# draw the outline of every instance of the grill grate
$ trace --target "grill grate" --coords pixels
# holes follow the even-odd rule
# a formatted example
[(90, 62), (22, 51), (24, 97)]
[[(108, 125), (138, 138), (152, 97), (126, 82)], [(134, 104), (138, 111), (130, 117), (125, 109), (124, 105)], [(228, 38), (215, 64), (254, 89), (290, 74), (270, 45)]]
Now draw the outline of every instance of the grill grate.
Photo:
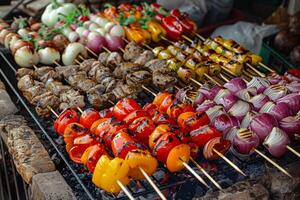
[[(27, 101), (21, 96), (16, 86), (17, 82), (13, 71), (17, 68), (10, 54), (1, 52), (1, 56), (6, 63), (5, 70), (0, 69), (2, 77), (9, 87), (7, 90), (22, 109), (21, 110), (22, 114), (31, 122), (30, 125), (36, 133), (54, 161), (58, 170), (59, 170), (73, 190), (76, 196), (85, 199), (100, 199), (105, 198), (122, 199), (126, 199), (125, 194), (121, 193), (118, 196), (104, 192), (94, 186), (91, 181), (91, 174), (83, 167), (72, 162), (69, 158), (65, 150), (62, 138), (55, 133), (52, 127), (52, 123), (54, 118), (50, 120), (41, 119), (36, 114), (33, 107), (29, 105)], [(200, 185), (195, 179), (185, 172), (181, 172), (175, 175), (169, 174), (163, 166), (160, 166), (158, 170), (152, 178), (161, 190), (163, 190), (169, 198), (191, 199), (193, 196), (200, 197), (206, 193), (205, 188)], [(224, 188), (228, 187), (236, 182), (246, 179), (237, 173), (222, 160), (210, 162), (209, 168), (219, 168), (213, 174), (211, 169), (210, 173), (219, 184)], [(235, 163), (247, 174), (252, 175), (249, 177), (257, 177), (263, 174), (265, 170), (265, 166), (262, 159), (254, 155), (244, 161), (228, 152), (227, 157)], [(139, 182), (131, 182), (128, 187), (134, 197), (156, 198), (156, 194), (152, 188), (148, 183), (143, 181)], [(139, 103), (144, 104), (154, 98), (143, 92), (139, 94)], [(284, 164), (295, 161), (289, 153), (287, 161), (283, 161)], [(204, 159), (199, 159), (197, 163), (206, 163)], [(154, 88), (150, 88), (156, 92), (158, 91)]]

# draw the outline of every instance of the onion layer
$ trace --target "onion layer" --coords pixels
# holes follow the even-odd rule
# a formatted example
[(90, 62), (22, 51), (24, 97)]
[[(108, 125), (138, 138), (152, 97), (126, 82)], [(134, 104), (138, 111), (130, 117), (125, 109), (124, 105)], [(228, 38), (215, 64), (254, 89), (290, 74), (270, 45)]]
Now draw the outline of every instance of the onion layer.
[(269, 99), (266, 95), (262, 94), (258, 94), (260, 95), (257, 95), (253, 97), (249, 100), (250, 104), (251, 102), (255, 111), (259, 111), (269, 100)]
[(280, 128), (274, 127), (271, 132), (265, 139), (263, 144), (273, 156), (278, 157), (282, 156), (286, 151), (287, 150), (286, 146), (290, 144), (290, 141), (288, 135), (282, 130)]
[(248, 128), (250, 123), (252, 120), (256, 115), (256, 113), (252, 111), (249, 111), (245, 116), (242, 121), (240, 127), (243, 128)]
[(220, 157), (214, 152), (214, 149), (218, 151), (224, 155), (227, 152), (231, 145), (231, 142), (227, 140), (222, 140), (221, 137), (216, 137), (208, 141), (204, 147), (203, 152), (204, 157), (208, 160), (218, 159), (216, 158)]
[(265, 89), (270, 85), (269, 81), (264, 78), (258, 77), (253, 77), (252, 79), (247, 85), (248, 88), (253, 87), (255, 87), (257, 89), (257, 93), (259, 94), (263, 92), (264, 92)]
[(300, 94), (298, 94), (292, 93), (294, 94), (289, 94), (283, 97), (277, 101), (277, 103), (282, 102), (286, 103), (289, 107), (290, 111), (291, 109), (294, 115), (300, 110)]
[(259, 137), (254, 133), (250, 131), (248, 136), (246, 137), (241, 136), (242, 132), (247, 131), (249, 130), (245, 129), (239, 129), (239, 134), (236, 134), (236, 135), (233, 140), (233, 147), (235, 151), (241, 154), (247, 154), (247, 155), (252, 153), (255, 148), (259, 145)]
[(287, 90), (284, 86), (280, 85), (276, 84), (278, 85), (272, 85), (267, 88), (264, 92), (264, 94), (268, 96), (272, 101), (275, 101), (279, 99), (287, 94)]
[(247, 86), (245, 82), (242, 78), (238, 77), (231, 79), (230, 81), (225, 84), (224, 83), (224, 87), (231, 91), (231, 92), (235, 93), (243, 89), (247, 88)]
[(205, 100), (202, 104), (197, 106), (196, 111), (202, 113), (202, 112), (206, 112), (209, 108), (211, 108), (215, 106), (215, 103), (211, 100)]
[(280, 102), (278, 103), (272, 107), (269, 113), (270, 114), (272, 115), (279, 121), (284, 118), (292, 115), (292, 113), (287, 104), (283, 102)]
[(238, 99), (234, 94), (231, 93), (227, 95), (220, 98), (219, 103), (220, 104), (223, 106), (226, 111), (227, 111), (236, 103)]
[(225, 135), (227, 131), (229, 131), (232, 127), (236, 126), (239, 126), (239, 124), (238, 120), (234, 117), (227, 114), (221, 114), (214, 119), (213, 124), (215, 128), (219, 131), (223, 132)]
[(236, 102), (231, 108), (228, 112), (230, 114), (235, 117), (239, 120), (242, 120), (247, 113), (251, 110), (251, 108), (249, 104), (250, 103), (245, 102), (241, 100), (240, 100)]
[(278, 124), (276, 119), (271, 115), (267, 113), (263, 113), (253, 118), (253, 119), (250, 123), (250, 127), (249, 125), (250, 130), (256, 134), (260, 139), (260, 141), (264, 141), (264, 140), (271, 131), (272, 131), (273, 127), (278, 127)]
[(279, 127), (292, 138), (294, 137), (295, 133), (299, 133), (300, 131), (300, 120), (299, 116), (290, 116), (283, 119), (279, 122)]

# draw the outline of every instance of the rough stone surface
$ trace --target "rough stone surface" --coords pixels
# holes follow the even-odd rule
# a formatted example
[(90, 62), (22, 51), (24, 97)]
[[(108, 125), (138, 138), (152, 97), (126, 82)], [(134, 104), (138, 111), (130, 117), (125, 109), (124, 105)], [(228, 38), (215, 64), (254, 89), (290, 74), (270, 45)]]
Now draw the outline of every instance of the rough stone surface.
[(6, 91), (5, 88), (4, 84), (0, 81), (0, 119), (8, 115), (15, 114), (18, 110), (14, 103), (12, 101), (10, 97)]
[(267, 189), (262, 185), (254, 181), (246, 181), (242, 182), (239, 182), (232, 186), (221, 191), (210, 192), (205, 195), (205, 196), (197, 199), (201, 200), (255, 200), (268, 200), (269, 198), (269, 193)]
[(64, 179), (58, 171), (54, 171), (54, 172), (45, 173), (41, 173), (33, 176), (31, 188), (31, 199), (34, 200), (76, 200), (76, 198), (68, 184), (66, 183)]
[(300, 199), (300, 162), (296, 162), (291, 164), (286, 167), (287, 171), (294, 177), (290, 178), (284, 174), (273, 168), (267, 167), (267, 171), (266, 175), (262, 178), (262, 183), (270, 192), (270, 194), (271, 198), (275, 200), (278, 199), (283, 200), (281, 199), (287, 200)]

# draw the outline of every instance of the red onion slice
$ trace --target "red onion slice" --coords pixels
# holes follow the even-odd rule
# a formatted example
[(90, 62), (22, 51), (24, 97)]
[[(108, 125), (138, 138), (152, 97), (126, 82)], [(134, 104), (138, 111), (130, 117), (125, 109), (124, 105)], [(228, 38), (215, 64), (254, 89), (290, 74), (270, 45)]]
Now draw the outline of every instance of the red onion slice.
[(201, 113), (206, 111), (210, 108), (215, 106), (216, 104), (211, 100), (205, 100), (202, 104), (197, 106), (196, 111)]
[(291, 93), (293, 94), (289, 94), (283, 97), (277, 101), (277, 103), (282, 102), (286, 103), (292, 111), (294, 115), (300, 110), (300, 94), (299, 94)]
[(269, 113), (270, 114), (272, 115), (279, 121), (284, 118), (292, 115), (292, 113), (287, 104), (283, 102), (281, 102), (277, 103), (275, 106), (274, 105), (271, 109)]
[(295, 82), (292, 82), (286, 85), (286, 87), (290, 93), (299, 93), (300, 91), (300, 82), (293, 81)]
[(232, 127), (225, 135), (224, 133), (224, 138), (232, 142), (233, 142), (234, 137), (237, 135), (238, 131), (239, 130), (237, 126), (234, 127)]
[(257, 114), (256, 112), (250, 111), (245, 115), (245, 116), (242, 121), (240, 127), (243, 128), (248, 128), (250, 123), (252, 120)]
[(219, 106), (217, 105), (213, 107), (208, 109), (206, 112), (206, 113), (208, 116), (210, 120), (210, 121), (214, 121), (215, 118), (220, 115), (225, 113), (225, 112), (222, 106)]
[(274, 127), (271, 132), (265, 139), (263, 144), (273, 156), (278, 157), (282, 156), (286, 151), (287, 149), (286, 147), (290, 144), (290, 140), (287, 134), (282, 130), (280, 128)]
[(230, 94), (224, 96), (220, 98), (219, 103), (221, 105), (224, 107), (225, 111), (227, 111), (236, 103), (238, 99), (234, 94), (230, 93)]
[(250, 104), (251, 102), (255, 111), (259, 111), (269, 100), (268, 96), (267, 96), (263, 94), (258, 94), (260, 95), (257, 95), (253, 97), (249, 100)]
[(198, 89), (198, 92), (202, 93), (206, 98), (206, 99), (213, 100), (217, 94), (221, 89), (221, 87), (217, 86), (213, 86), (212, 88), (208, 87), (210, 86), (204, 85), (202, 87)]
[(253, 87), (257, 89), (257, 93), (259, 94), (263, 92), (264, 92), (265, 89), (270, 85), (269, 81), (265, 78), (257, 77), (253, 77), (251, 81), (247, 84), (248, 89), (249, 88)]
[(226, 89), (223, 89), (219, 90), (219, 91), (214, 98), (215, 103), (217, 104), (221, 104), (221, 102), (220, 102), (222, 97), (226, 96), (232, 93), (228, 90)]
[(275, 72), (274, 73), (270, 73), (267, 78), (267, 79), (270, 83), (272, 85), (278, 84), (283, 78), (283, 77), (279, 75)]
[(231, 79), (230, 81), (224, 84), (224, 87), (231, 91), (231, 92), (235, 93), (241, 90), (246, 88), (247, 86), (245, 82), (242, 78), (238, 77)]
[(246, 88), (241, 90), (237, 92), (236, 93), (235, 95), (241, 99), (247, 102), (249, 102), (252, 97), (257, 94), (256, 88), (252, 87), (250, 88)]
[(269, 113), (271, 110), (275, 105), (272, 101), (268, 101), (270, 102), (265, 103), (263, 107), (261, 107), (261, 110), (260, 108), (259, 113)]
[(249, 104), (250, 103), (245, 102), (241, 100), (238, 100), (231, 108), (231, 109), (227, 112), (231, 115), (235, 117), (239, 120), (241, 121), (246, 114), (251, 110), (251, 108)]
[(272, 85), (265, 89), (264, 94), (268, 96), (272, 101), (275, 101), (279, 99), (287, 94), (287, 90), (284, 86), (276, 84), (277, 85)]
[(223, 132), (225, 135), (232, 127), (236, 126), (239, 126), (239, 124), (238, 120), (234, 117), (227, 114), (221, 114), (215, 118), (213, 122), (213, 126), (219, 131)]
[(300, 133), (300, 119), (298, 115), (296, 116), (290, 116), (282, 119), (279, 123), (279, 127), (284, 131), (292, 138), (294, 137), (295, 133)]
[(276, 119), (271, 115), (267, 113), (262, 113), (253, 118), (253, 119), (250, 123), (250, 127), (249, 125), (250, 130), (256, 134), (260, 139), (260, 141), (264, 141), (264, 140), (271, 131), (272, 131), (273, 127), (278, 127), (278, 123)]
[[(243, 128), (238, 130), (238, 135), (237, 133), (233, 140), (233, 144), (232, 148), (237, 152), (240, 154), (248, 155), (252, 153), (253, 153), (254, 149), (259, 145), (259, 138), (256, 134), (252, 132), (247, 129), (243, 129)], [(245, 132), (248, 132), (249, 134), (243, 136), (242, 134), (245, 134)]]

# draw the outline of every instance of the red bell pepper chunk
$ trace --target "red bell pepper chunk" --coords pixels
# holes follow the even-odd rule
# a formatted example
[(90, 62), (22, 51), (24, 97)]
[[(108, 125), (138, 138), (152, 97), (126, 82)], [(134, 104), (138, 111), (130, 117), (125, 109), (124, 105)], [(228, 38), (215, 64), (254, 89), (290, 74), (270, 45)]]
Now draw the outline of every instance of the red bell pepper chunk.
[(136, 110), (141, 110), (141, 108), (138, 103), (134, 100), (129, 98), (125, 98), (117, 102), (113, 109), (114, 116), (119, 120), (123, 120), (127, 115)]
[(172, 16), (168, 16), (162, 19), (162, 25), (165, 29), (167, 33), (168, 38), (169, 38), (176, 41), (180, 39), (183, 33), (184, 29), (182, 25), (180, 23), (175, 17)]
[(76, 111), (72, 109), (68, 109), (64, 111), (63, 111), (55, 121), (54, 124), (54, 128), (59, 135), (63, 135), (65, 129), (67, 125), (74, 122), (78, 122), (78, 116)]
[(99, 144), (95, 144), (92, 148), (92, 149), (89, 154), (88, 157), (86, 165), (89, 171), (93, 173), (96, 165), (98, 161), (102, 155), (107, 154), (105, 150), (105, 148), (103, 144), (97, 143)]
[(149, 117), (149, 115), (147, 111), (143, 110), (137, 110), (130, 113), (130, 114), (125, 117), (123, 121), (127, 124), (131, 124), (132, 122), (138, 118), (143, 117)]
[(211, 127), (207, 125), (205, 125), (191, 132), (190, 133), (190, 134), (192, 141), (196, 144), (201, 148), (203, 148), (207, 142), (213, 138), (218, 137), (222, 137), (222, 133), (218, 131), (214, 128)]
[(96, 120), (100, 119), (100, 116), (99, 112), (92, 108), (87, 108), (89, 109), (84, 110), (80, 117), (80, 124), (81, 124), (85, 127), (89, 129), (91, 126)]

